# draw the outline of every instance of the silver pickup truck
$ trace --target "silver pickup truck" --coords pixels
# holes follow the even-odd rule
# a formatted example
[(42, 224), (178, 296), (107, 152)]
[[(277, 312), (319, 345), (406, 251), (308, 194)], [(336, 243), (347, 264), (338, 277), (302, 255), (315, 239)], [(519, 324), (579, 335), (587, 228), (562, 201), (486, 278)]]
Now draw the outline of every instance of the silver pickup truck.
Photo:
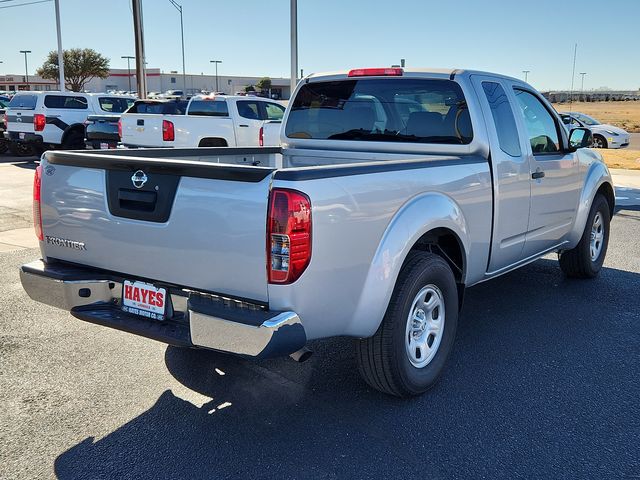
[(353, 336), (360, 371), (371, 387), (400, 397), (421, 394), (435, 383), (453, 346), (464, 289), (522, 266), (550, 252), (558, 252), (560, 268), (570, 277), (592, 278), (600, 272), (606, 252), (615, 197), (611, 177), (599, 154), (589, 149), (592, 134), (582, 127), (567, 133), (557, 113), (533, 87), (514, 78), (474, 71), (445, 71), (384, 68), (312, 75), (302, 79), (285, 113), (279, 148), (216, 148), (90, 152), (46, 152), (36, 172), (34, 186), (34, 219), (43, 259), (20, 267), (22, 284), (32, 299), (67, 310), (76, 318), (180, 346), (205, 348), (256, 358), (288, 355), (305, 360), (308, 341), (335, 336)]

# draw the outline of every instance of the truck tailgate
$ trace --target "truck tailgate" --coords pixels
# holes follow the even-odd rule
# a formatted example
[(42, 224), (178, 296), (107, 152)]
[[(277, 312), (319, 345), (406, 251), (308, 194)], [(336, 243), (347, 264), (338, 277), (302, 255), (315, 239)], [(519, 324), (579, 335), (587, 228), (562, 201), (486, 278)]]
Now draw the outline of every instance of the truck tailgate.
[(43, 253), (45, 257), (101, 268), (137, 278), (169, 283), (220, 294), (267, 302), (265, 232), (271, 168), (220, 164), (180, 160), (170, 160), (65, 152), (48, 152), (42, 164)]
[(164, 147), (162, 127), (164, 119), (170, 120), (171, 116), (159, 114), (134, 114), (126, 113), (121, 115), (120, 121), (121, 125), (121, 142), (125, 145), (144, 147)]

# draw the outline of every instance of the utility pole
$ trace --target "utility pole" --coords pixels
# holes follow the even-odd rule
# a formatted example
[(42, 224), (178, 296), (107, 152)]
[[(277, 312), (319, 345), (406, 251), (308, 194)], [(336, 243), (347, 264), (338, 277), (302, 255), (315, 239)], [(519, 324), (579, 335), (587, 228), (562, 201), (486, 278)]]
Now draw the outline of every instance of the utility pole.
[(219, 60), (210, 60), (210, 63), (214, 63), (215, 65), (215, 83), (216, 87), (215, 90), (216, 94), (219, 90), (218, 81), (218, 64), (223, 62)]
[(525, 83), (527, 82), (528, 78), (528, 73), (530, 73), (530, 70), (523, 70), (522, 73), (524, 73), (525, 77), (524, 79)]
[(55, 0), (55, 9), (56, 21), (57, 37), (58, 57), (59, 79), (59, 87), (61, 92), (64, 92), (66, 87), (65, 83), (64, 62), (64, 57), (62, 43), (61, 30), (60, 13), (59, 0)]
[(291, 0), (290, 7), (290, 14), (291, 56), (291, 68), (290, 91), (290, 98), (292, 97), (297, 84), (298, 64), (297, 28), (297, 0)]
[(172, 5), (176, 8), (180, 14), (181, 37), (182, 51), (182, 66), (183, 88), (183, 93), (186, 97), (187, 92), (186, 91), (187, 87), (186, 82), (185, 56), (184, 39), (183, 16), (183, 11), (182, 6), (178, 4), (175, 0), (169, 0)]
[(135, 57), (133, 56), (121, 56), (122, 59), (127, 59), (128, 80), (129, 92), (133, 91), (132, 90), (131, 85), (131, 77), (130, 60), (135, 59)]
[(137, 86), (138, 98), (143, 99), (147, 99), (147, 93), (145, 65), (144, 40), (142, 9), (141, 0), (132, 0), (132, 7), (134, 28), (135, 48), (136, 66)]
[(21, 50), (20, 53), (24, 54), (25, 60), (25, 81), (27, 89), (28, 90), (30, 90), (30, 88), (28, 76), (28, 66), (27, 55), (33, 52), (26, 50)]

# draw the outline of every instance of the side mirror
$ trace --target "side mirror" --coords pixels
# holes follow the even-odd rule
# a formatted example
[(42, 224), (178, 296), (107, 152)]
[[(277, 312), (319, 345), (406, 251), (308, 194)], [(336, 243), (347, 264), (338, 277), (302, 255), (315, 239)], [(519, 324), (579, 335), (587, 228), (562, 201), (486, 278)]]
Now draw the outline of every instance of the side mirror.
[(591, 147), (593, 143), (593, 137), (592, 133), (590, 129), (579, 127), (581, 128), (575, 128), (570, 131), (569, 139), (569, 143), (570, 151), (575, 151), (580, 148)]

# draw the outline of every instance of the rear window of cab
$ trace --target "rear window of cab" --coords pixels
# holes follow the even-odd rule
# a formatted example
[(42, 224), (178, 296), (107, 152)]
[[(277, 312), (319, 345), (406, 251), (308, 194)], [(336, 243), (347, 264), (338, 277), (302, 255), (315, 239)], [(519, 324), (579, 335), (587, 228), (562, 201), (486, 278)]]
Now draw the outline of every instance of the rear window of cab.
[(325, 82), (310, 82), (302, 86), (293, 102), (285, 128), (287, 138), (308, 139), (453, 144), (469, 144), (474, 136), (466, 102), (460, 86), (452, 80), (396, 78), (370, 78)]
[(100, 97), (98, 101), (101, 109), (106, 112), (113, 113), (122, 113), (126, 111), (134, 102), (134, 100), (130, 98), (112, 97)]

